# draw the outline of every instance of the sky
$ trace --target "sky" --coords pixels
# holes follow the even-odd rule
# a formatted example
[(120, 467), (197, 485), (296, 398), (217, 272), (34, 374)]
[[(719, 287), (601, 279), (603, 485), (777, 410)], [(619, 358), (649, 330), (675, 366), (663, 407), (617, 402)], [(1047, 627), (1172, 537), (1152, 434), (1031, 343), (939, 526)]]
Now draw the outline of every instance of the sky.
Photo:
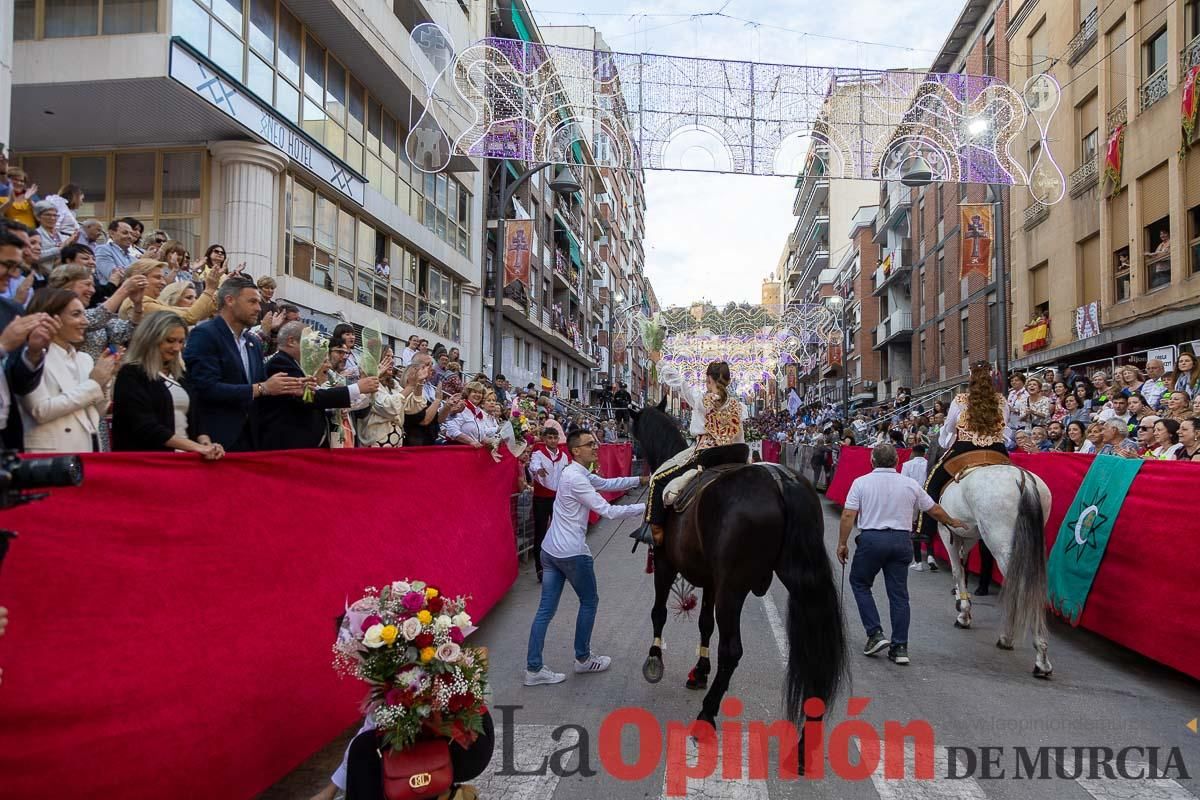
[[(591, 25), (599, 30), (613, 51), (701, 57), (799, 65), (858, 67), (874, 69), (928, 67), (962, 8), (958, 0), (766, 0), (528, 0), (539, 25)], [(794, 178), (647, 170), (646, 175), (646, 272), (662, 306), (685, 305), (702, 298), (721, 305), (729, 301), (759, 303), (762, 279), (774, 269), (795, 222), (792, 212)], [(833, 40), (822, 36), (841, 37), (890, 46)], [(715, 11), (738, 19), (714, 16)]]

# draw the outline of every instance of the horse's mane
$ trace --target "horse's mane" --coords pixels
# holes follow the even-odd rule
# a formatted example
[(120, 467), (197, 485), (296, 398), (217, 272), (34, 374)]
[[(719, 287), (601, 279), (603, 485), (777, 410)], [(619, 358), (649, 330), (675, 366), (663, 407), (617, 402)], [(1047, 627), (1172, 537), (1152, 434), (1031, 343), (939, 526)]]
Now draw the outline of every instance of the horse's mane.
[(648, 406), (640, 411), (635, 424), (635, 430), (640, 444), (647, 458), (653, 465), (657, 466), (686, 448), (686, 441), (676, 421), (656, 406)]

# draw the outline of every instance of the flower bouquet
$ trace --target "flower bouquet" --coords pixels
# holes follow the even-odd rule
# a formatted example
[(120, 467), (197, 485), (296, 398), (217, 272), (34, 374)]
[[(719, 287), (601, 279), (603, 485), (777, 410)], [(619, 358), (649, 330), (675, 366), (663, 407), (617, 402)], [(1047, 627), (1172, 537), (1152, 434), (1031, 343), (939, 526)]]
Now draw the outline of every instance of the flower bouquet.
[(400, 752), (424, 738), (443, 737), (467, 748), (483, 731), (484, 698), (487, 687), (487, 655), (484, 649), (463, 646), (464, 639), (474, 628), (470, 617), (465, 611), (465, 598), (444, 598), (436, 588), (419, 581), (404, 580), (379, 589), (372, 587), (348, 609), (334, 648), (334, 667), (337, 672), (365, 681), (370, 687), (366, 708), (376, 724), (383, 746)]
[[(315, 377), (321, 369), (327, 358), (329, 340), (322, 335), (320, 331), (306, 326), (301, 332), (300, 347), (301, 354), (300, 361), (301, 369), (307, 377)], [(310, 404), (315, 398), (312, 387), (308, 386), (305, 390), (303, 401)]]

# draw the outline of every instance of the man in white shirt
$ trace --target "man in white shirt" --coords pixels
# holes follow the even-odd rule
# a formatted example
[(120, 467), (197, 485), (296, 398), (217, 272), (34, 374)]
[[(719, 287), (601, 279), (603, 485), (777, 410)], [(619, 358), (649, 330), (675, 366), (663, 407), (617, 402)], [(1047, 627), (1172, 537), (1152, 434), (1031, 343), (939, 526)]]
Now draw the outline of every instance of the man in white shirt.
[[(911, 549), (910, 544), (914, 516), (918, 511), (929, 513), (936, 521), (953, 528), (965, 528), (966, 524), (948, 515), (913, 479), (896, 472), (897, 456), (895, 448), (889, 444), (879, 444), (872, 451), (872, 472), (855, 480), (850, 488), (841, 517), (837, 555), (843, 566), (848, 559), (848, 539), (857, 520), (860, 530), (850, 574), (850, 583), (868, 639), (863, 652), (869, 657), (889, 647), (888, 657), (895, 663), (906, 666), (909, 662), (907, 647), (910, 614), (907, 586), (907, 575)], [(882, 571), (889, 602), (892, 638), (884, 638), (878, 610), (872, 595), (872, 585), (877, 574)]]
[[(932, 553), (932, 538), (920, 530), (919, 520), (918, 527), (912, 536), (913, 561), (909, 568), (916, 571), (925, 571), (927, 563), (929, 571), (939, 571)], [(920, 486), (924, 486), (928, 476), (928, 470), (927, 447), (922, 444), (917, 444), (912, 448), (912, 457), (901, 466), (901, 475), (911, 478)], [(923, 542), (925, 543), (926, 561), (922, 561), (921, 552)]]
[(564, 584), (568, 581), (580, 599), (575, 635), (575, 673), (602, 672), (610, 666), (611, 658), (590, 652), (590, 639), (598, 604), (593, 557), (585, 541), (590, 511), (610, 519), (642, 516), (645, 510), (645, 503), (617, 506), (609, 505), (597, 491), (627, 490), (649, 482), (645, 477), (603, 479), (589, 473), (597, 458), (598, 440), (589, 430), (575, 430), (566, 440), (573, 461), (561, 471), (550, 526), (542, 546), (541, 558), (544, 574), (540, 604), (531, 628), (524, 685), (558, 684), (566, 679), (564, 674), (554, 672), (543, 664), (542, 653), (546, 631), (555, 614)]
[(401, 366), (406, 367), (410, 365), (413, 357), (418, 352), (420, 337), (414, 334), (409, 337), (405, 348), (401, 350), (400, 357), (400, 362)]
[(1130, 415), (1128, 411), (1128, 393), (1125, 389), (1111, 393), (1109, 405), (1100, 411), (1096, 418), (1096, 422), (1106, 423), (1110, 420), (1116, 419), (1125, 423), (1127, 428), (1130, 422)]

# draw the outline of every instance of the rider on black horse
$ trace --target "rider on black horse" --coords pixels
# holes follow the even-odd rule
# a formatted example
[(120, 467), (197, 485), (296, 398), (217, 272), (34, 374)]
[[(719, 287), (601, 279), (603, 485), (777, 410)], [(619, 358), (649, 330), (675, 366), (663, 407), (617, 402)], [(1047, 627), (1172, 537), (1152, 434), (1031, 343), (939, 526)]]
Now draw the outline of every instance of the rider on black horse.
[[(1004, 434), (1009, 414), (1007, 401), (995, 388), (992, 381), (992, 365), (985, 361), (972, 364), (968, 391), (955, 396), (938, 437), (943, 453), (936, 467), (931, 471), (925, 486), (926, 492), (939, 503), (941, 494), (952, 477), (944, 466), (949, 460), (968, 452), (983, 450), (991, 450), (1007, 457)], [(931, 541), (938, 524), (928, 514), (922, 514), (922, 534)], [(986, 585), (984, 575), (981, 575), (981, 585)], [(985, 574), (990, 580), (990, 568)]]
[(701, 392), (688, 385), (679, 370), (672, 364), (660, 365), (658, 369), (661, 382), (680, 393), (692, 410), (692, 418), (689, 430), (695, 437), (695, 445), (684, 450), (663, 464), (651, 478), (650, 487), (651, 500), (647, 503), (646, 518), (650, 538), (644, 525), (638, 536), (641, 541), (658, 545), (662, 543), (667, 512), (663, 497), (664, 488), (673, 480), (694, 467), (710, 465), (704, 457), (704, 451), (735, 444), (745, 444), (742, 422), (746, 413), (744, 405), (736, 398), (729, 395), (728, 388), (731, 379), (728, 363), (720, 361), (709, 364), (706, 371), (706, 392)]

